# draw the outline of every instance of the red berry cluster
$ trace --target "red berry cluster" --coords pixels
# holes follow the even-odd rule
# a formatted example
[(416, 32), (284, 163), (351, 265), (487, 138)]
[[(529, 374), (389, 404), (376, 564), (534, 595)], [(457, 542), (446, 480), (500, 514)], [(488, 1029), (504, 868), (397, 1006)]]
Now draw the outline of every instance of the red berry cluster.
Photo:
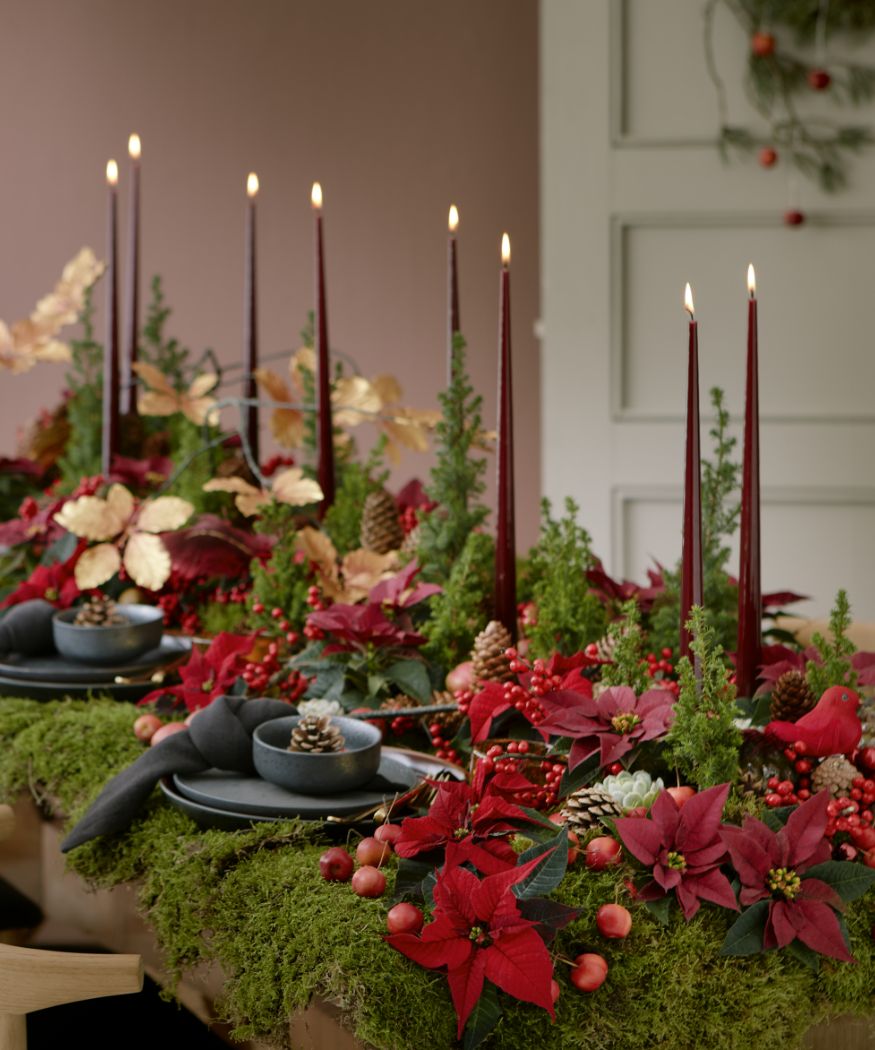
[(476, 690), (470, 689), (457, 690), (454, 694), (454, 698), (458, 706), (460, 713), (467, 718), (469, 712), (470, 706), (476, 695)]
[(246, 663), (242, 672), (242, 677), (250, 694), (257, 695), (266, 695), (269, 691), (278, 694), (279, 698), (294, 704), (306, 691), (310, 681), (297, 670), (288, 668), (286, 664), (286, 656), (281, 651), (280, 643), (272, 640), (268, 645), (265, 655), (259, 660), (251, 660)]
[(484, 758), (480, 759), (478, 765), (487, 773), (507, 773), (522, 772), (521, 765), (525, 763), (529, 772), (536, 767), (544, 784), (532, 784), (531, 788), (516, 793), (517, 801), (521, 804), (544, 810), (556, 805), (559, 795), (559, 785), (565, 772), (565, 765), (550, 758), (544, 758), (538, 763), (536, 754), (532, 754), (532, 749), (540, 746), (525, 740), (511, 740), (504, 747), (496, 743), (489, 747)]
[(272, 477), (280, 468), (293, 466), (295, 462), (294, 458), (290, 456), (281, 454), (275, 454), (260, 466), (261, 473), (265, 477)]
[(811, 797), (811, 783), (810, 776), (815, 764), (805, 756), (806, 746), (801, 740), (784, 749), (784, 756), (792, 765), (797, 778), (795, 782), (791, 779), (782, 779), (776, 776), (770, 777), (766, 783), (770, 793), (765, 796), (766, 804), (771, 807), (794, 805), (805, 801)]
[(657, 680), (661, 688), (677, 694), (679, 690), (679, 684), (676, 678), (675, 666), (670, 662), (674, 651), (669, 647), (664, 647), (661, 651), (659, 658), (655, 653), (650, 652), (646, 655), (647, 673), (648, 677)]
[(537, 725), (546, 718), (546, 713), (540, 702), (541, 697), (561, 687), (562, 681), (561, 674), (548, 674), (545, 661), (538, 659), (530, 663), (521, 657), (517, 649), (509, 647), (505, 652), (511, 672), (517, 675), (529, 673), (531, 677), (527, 688), (517, 682), (506, 682), (503, 686), (508, 701), (533, 724)]
[(460, 757), (458, 753), (452, 746), (451, 740), (446, 737), (447, 728), (438, 722), (433, 722), (428, 727), (432, 748), (433, 746), (437, 758), (443, 759), (451, 762), (457, 765), (461, 765)]
[(94, 496), (105, 482), (106, 479), (101, 475), (82, 478), (77, 486), (70, 495), (69, 499), (76, 499), (83, 496)]
[(211, 596), (211, 600), (221, 605), (234, 604), (245, 604), (248, 596), (248, 590), (246, 584), (236, 584), (227, 590), (221, 585), (216, 586)]
[[(312, 584), (308, 589), (306, 601), (308, 606), (314, 611), (321, 611), (326, 608), (318, 587)], [(320, 628), (307, 622), (302, 630), (306, 638), (311, 641), (317, 641), (323, 639), (325, 635), (324, 631)]]

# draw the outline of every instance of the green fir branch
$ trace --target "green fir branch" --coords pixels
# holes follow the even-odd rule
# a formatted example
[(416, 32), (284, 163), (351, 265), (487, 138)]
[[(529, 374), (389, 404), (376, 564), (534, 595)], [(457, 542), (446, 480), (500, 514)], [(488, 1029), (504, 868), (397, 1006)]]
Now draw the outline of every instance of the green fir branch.
[(836, 685), (845, 685), (854, 689), (857, 684), (857, 673), (853, 668), (851, 659), (856, 651), (856, 647), (847, 634), (852, 622), (847, 592), (839, 589), (830, 616), (829, 637), (825, 638), (821, 633), (815, 633), (811, 641), (818, 653), (820, 661), (808, 660), (806, 667), (806, 679), (814, 695), (819, 698), (827, 688)]

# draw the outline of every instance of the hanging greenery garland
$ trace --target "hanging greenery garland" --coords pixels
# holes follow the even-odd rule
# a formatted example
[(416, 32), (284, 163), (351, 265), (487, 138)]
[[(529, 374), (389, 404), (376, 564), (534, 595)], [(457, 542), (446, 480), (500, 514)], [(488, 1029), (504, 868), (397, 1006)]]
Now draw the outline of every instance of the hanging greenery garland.
[[(720, 122), (719, 146), (724, 156), (757, 154), (758, 163), (766, 169), (782, 162), (818, 183), (825, 192), (836, 192), (847, 186), (850, 158), (875, 142), (871, 126), (808, 115), (803, 110), (813, 93), (828, 98), (838, 110), (859, 106), (875, 98), (875, 67), (841, 58), (833, 46), (836, 39), (857, 43), (869, 37), (875, 28), (875, 0), (707, 0), (705, 11), (705, 47), (707, 67), (717, 93)], [(769, 127), (761, 133), (730, 122), (725, 82), (717, 66), (714, 48), (716, 10), (724, 6), (741, 25), (749, 41), (744, 90), (751, 104)], [(789, 224), (798, 224), (805, 216), (793, 209), (785, 215)]]

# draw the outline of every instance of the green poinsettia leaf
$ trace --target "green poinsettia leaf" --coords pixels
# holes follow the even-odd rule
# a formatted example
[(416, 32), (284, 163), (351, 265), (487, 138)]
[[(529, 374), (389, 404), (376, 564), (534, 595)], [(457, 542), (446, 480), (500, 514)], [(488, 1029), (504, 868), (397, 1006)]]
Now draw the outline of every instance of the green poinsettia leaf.
[(408, 695), (421, 702), (425, 703), (430, 700), (432, 693), (430, 678), (425, 664), (417, 660), (405, 660), (394, 663), (384, 671), (385, 678), (400, 688)]
[(797, 939), (794, 939), (787, 947), (787, 951), (799, 961), (814, 971), (819, 973), (820, 965), (820, 955)]
[(546, 895), (558, 886), (565, 874), (568, 856), (568, 843), (567, 830), (563, 825), (553, 837), (541, 843), (537, 843), (520, 855), (517, 865), (523, 865), (538, 858), (544, 858), (529, 874), (513, 886), (513, 893), (519, 900)]
[(773, 831), (777, 833), (785, 826), (790, 815), (794, 812), (796, 807), (778, 807), (765, 810), (761, 817), (762, 821)]
[(827, 861), (808, 870), (805, 877), (819, 879), (832, 887), (845, 902), (856, 900), (863, 896), (875, 881), (875, 870), (861, 864), (842, 861)]
[(493, 1030), (502, 1016), (502, 1009), (499, 1001), (498, 990), (490, 981), (485, 980), (480, 996), (469, 1017), (464, 1031), (462, 1044), (463, 1050), (473, 1050), (482, 1043)]
[(598, 752), (577, 765), (573, 771), (566, 771), (563, 775), (559, 790), (559, 796), (564, 798), (583, 787), (589, 785), (597, 779), (600, 769)]
[(671, 902), (672, 898), (668, 895), (658, 899), (645, 901), (645, 906), (650, 913), (661, 925), (669, 925)]
[(768, 913), (769, 901), (760, 901), (745, 910), (728, 931), (720, 950), (720, 955), (732, 955), (739, 956), (755, 954), (762, 951), (764, 929)]
[(393, 896), (393, 900), (398, 901), (410, 898), (423, 900), (423, 880), (434, 873), (434, 866), (432, 862), (413, 858), (400, 858), (398, 865)]

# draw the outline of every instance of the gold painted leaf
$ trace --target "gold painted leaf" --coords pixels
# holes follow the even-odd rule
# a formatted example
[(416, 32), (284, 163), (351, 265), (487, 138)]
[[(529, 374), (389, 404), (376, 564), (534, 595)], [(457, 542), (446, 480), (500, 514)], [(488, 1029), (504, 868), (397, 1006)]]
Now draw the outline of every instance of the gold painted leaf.
[(189, 388), (188, 394), (191, 399), (198, 399), (202, 398), (216, 387), (219, 381), (218, 375), (210, 372), (205, 372), (195, 377)]
[(288, 387), (283, 379), (271, 370), (263, 368), (258, 368), (253, 373), (257, 383), (269, 396), (273, 401), (286, 402), (293, 400)]
[(340, 426), (355, 426), (372, 417), (380, 410), (382, 404), (379, 396), (370, 382), (362, 376), (348, 376), (338, 380), (332, 393), (332, 401), (334, 409), (334, 422)]
[(159, 536), (143, 532), (139, 532), (131, 536), (125, 548), (123, 560), (125, 569), (133, 581), (139, 586), (149, 590), (159, 590), (171, 575), (171, 557)]
[(139, 377), (143, 379), (153, 391), (166, 394), (174, 398), (176, 393), (166, 376), (159, 368), (147, 362), (139, 361), (133, 364), (132, 367)]
[(294, 409), (283, 408), (273, 410), (269, 422), (269, 428), (274, 438), (281, 447), (289, 449), (295, 449), (301, 446), (304, 435), (304, 420), (303, 413)]
[(118, 571), (121, 565), (121, 561), (118, 549), (113, 544), (101, 543), (84, 551), (76, 563), (74, 574), (76, 583), (80, 590), (86, 590), (100, 586), (113, 577)]
[(306, 556), (308, 560), (314, 563), (321, 575), (329, 579), (336, 579), (338, 575), (337, 552), (329, 537), (324, 533), (317, 529), (308, 526), (298, 531), (296, 539), (296, 548)]
[(173, 414), (179, 409), (175, 396), (154, 391), (144, 391), (140, 390), (138, 394), (138, 412), (145, 416), (168, 416)]
[(352, 603), (362, 600), (378, 582), (391, 576), (397, 566), (398, 558), (397, 552), (392, 552), (382, 555), (363, 549), (358, 549), (347, 554), (343, 559), (342, 568), (345, 600)]
[(402, 389), (398, 381), (394, 376), (387, 374), (383, 374), (373, 377), (372, 384), (383, 404), (387, 405), (400, 402), (402, 395)]
[(220, 491), (234, 493), (236, 507), (246, 516), (252, 516), (258, 513), (261, 507), (271, 502), (271, 497), (269, 493), (236, 476), (225, 478), (214, 478), (204, 484), (203, 489), (208, 492)]
[(128, 523), (132, 516), (135, 508), (135, 500), (131, 492), (123, 485), (116, 483), (111, 485), (107, 493), (106, 502), (111, 512), (116, 515), (120, 523), (119, 531)]
[(289, 364), (289, 370), (293, 383), (300, 389), (302, 385), (302, 379), (301, 374), (304, 370), (315, 374), (317, 362), (314, 348), (310, 347), (300, 347), (292, 357)]
[(75, 535), (86, 539), (99, 541), (111, 539), (121, 532), (127, 520), (120, 519), (109, 506), (106, 500), (93, 496), (84, 496), (74, 500), (67, 501), (54, 516), (54, 520)]
[(179, 497), (171, 496), (163, 496), (144, 501), (136, 523), (138, 531), (153, 533), (176, 530), (181, 527), (194, 512), (194, 506), (188, 501)]
[(277, 474), (272, 483), (272, 492), (274, 497), (281, 502), (294, 506), (304, 506), (321, 501), (323, 497), (322, 490), (317, 481), (304, 476), (302, 468), (292, 467)]

